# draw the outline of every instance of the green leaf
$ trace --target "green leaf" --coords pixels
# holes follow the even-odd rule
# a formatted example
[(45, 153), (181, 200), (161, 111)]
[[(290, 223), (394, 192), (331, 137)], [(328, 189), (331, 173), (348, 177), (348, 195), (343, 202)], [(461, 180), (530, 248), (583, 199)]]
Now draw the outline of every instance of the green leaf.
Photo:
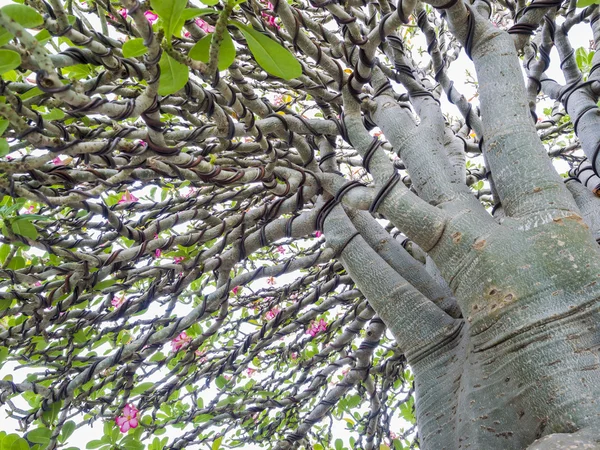
[(168, 41), (173, 34), (180, 32), (176, 28), (182, 14), (187, 4), (187, 0), (151, 0), (151, 5), (156, 14), (160, 17), (163, 22), (163, 26), (165, 33), (165, 37)]
[(188, 80), (189, 74), (188, 67), (180, 63), (171, 57), (165, 52), (163, 52), (159, 65), (161, 70), (158, 93), (162, 96), (166, 96), (176, 92), (184, 87)]
[(57, 108), (52, 108), (49, 113), (42, 115), (42, 117), (46, 120), (60, 120), (64, 118), (65, 117), (65, 113), (61, 110)]
[(600, 0), (578, 0), (576, 6), (579, 8), (584, 8), (591, 5), (596, 4), (600, 4)]
[(394, 450), (403, 450), (404, 448), (404, 447), (400, 441), (401, 440), (395, 439), (393, 440)]
[(102, 290), (115, 284), (117, 280), (113, 279), (108, 279), (110, 280), (105, 280), (98, 283), (92, 288), (95, 290)]
[(93, 66), (86, 64), (76, 64), (78, 65), (68, 66), (63, 68), (64, 71), (68, 73), (69, 78), (77, 79), (81, 79), (86, 78), (94, 74)]
[(30, 98), (40, 95), (44, 94), (43, 93), (39, 88), (35, 87), (33, 87), (24, 93), (20, 95), (21, 100), (24, 101)]
[(16, 434), (10, 434), (5, 436), (0, 443), (0, 450), (29, 450), (30, 448), (26, 440), (22, 438)]
[[(229, 33), (224, 33), (218, 56), (218, 69), (221, 71), (226, 69), (235, 61), (236, 51), (233, 42)], [(212, 37), (214, 33), (210, 33), (195, 44), (190, 51), (188, 56), (192, 59), (201, 61), (207, 63), (209, 62), (209, 53)]]
[(217, 450), (220, 448), (222, 440), (223, 440), (223, 436), (219, 436), (214, 440), (212, 445), (211, 450)]
[(214, 6), (218, 4), (219, 2), (219, 0), (200, 0), (201, 2), (202, 3), (208, 6)]
[(227, 384), (227, 380), (222, 375), (218, 377), (217, 377), (215, 381), (216, 385), (219, 389), (221, 389)]
[(131, 394), (134, 395), (140, 394), (151, 388), (156, 383), (150, 382), (145, 382), (147, 383), (142, 383), (137, 386), (132, 390)]
[(10, 308), (13, 302), (13, 300), (10, 300), (0, 299), (0, 311), (6, 310), (6, 309)]
[(143, 450), (145, 445), (138, 440), (132, 435), (128, 435), (119, 442), (119, 447), (124, 449), (127, 450)]
[(7, 358), (8, 357), (9, 351), (7, 347), (0, 346), (0, 367), (1, 367), (3, 363)]
[(2, 157), (10, 153), (10, 147), (6, 139), (4, 138), (0, 138), (0, 157)]
[(39, 444), (47, 444), (50, 442), (50, 438), (52, 434), (52, 431), (45, 427), (41, 427), (30, 431), (27, 435), (27, 439), (31, 442)]
[(0, 27), (0, 46), (6, 45), (13, 37), (12, 33), (11, 33), (3, 27)]
[(38, 237), (38, 233), (36, 228), (32, 223), (26, 220), (14, 220), (11, 224), (12, 231), (16, 234), (24, 236), (34, 240)]
[(8, 268), (12, 270), (19, 270), (25, 267), (26, 263), (24, 258), (20, 256), (14, 256), (8, 265)]
[(44, 44), (49, 41), (52, 37), (52, 36), (47, 29), (43, 29), (43, 30), (36, 34), (35, 38), (40, 44)]
[(202, 8), (187, 8), (181, 13), (180, 21), (184, 21), (190, 20), (203, 15), (214, 14), (212, 13), (218, 12), (214, 9)]
[(335, 442), (335, 450), (342, 450), (343, 448), (343, 443), (342, 439), (336, 439)]
[(34, 28), (44, 24), (43, 18), (34, 8), (24, 5), (14, 4), (10, 4), (1, 8), (2, 12), (14, 20), (25, 28)]
[(182, 13), (178, 22), (175, 28), (177, 33), (182, 29), (186, 21), (193, 19), (199, 16), (211, 14), (218, 12), (214, 9), (200, 8), (186, 8)]
[(1, 137), (8, 127), (9, 123), (9, 121), (8, 120), (0, 120), (0, 135)]
[(144, 44), (144, 40), (141, 38), (137, 38), (126, 41), (122, 47), (123, 56), (126, 58), (138, 57), (143, 55), (147, 53), (148, 49)]
[(18, 52), (14, 52), (16, 51), (0, 49), (0, 75), (3, 74), (20, 66), (21, 62), (21, 58)]
[(49, 409), (42, 414), (42, 419), (48, 426), (52, 425), (57, 418), (63, 404), (63, 401), (59, 401), (51, 404)]
[(100, 447), (104, 445), (104, 442), (101, 440), (92, 440), (86, 444), (86, 449), (95, 449)]
[(64, 423), (59, 439), (60, 440), (62, 444), (63, 443), (72, 435), (76, 428), (76, 425), (74, 421), (68, 421)]
[(288, 80), (299, 77), (302, 73), (302, 67), (294, 55), (278, 43), (248, 26), (236, 21), (229, 22), (238, 28), (244, 34), (250, 50), (258, 63), (264, 70), (272, 75)]

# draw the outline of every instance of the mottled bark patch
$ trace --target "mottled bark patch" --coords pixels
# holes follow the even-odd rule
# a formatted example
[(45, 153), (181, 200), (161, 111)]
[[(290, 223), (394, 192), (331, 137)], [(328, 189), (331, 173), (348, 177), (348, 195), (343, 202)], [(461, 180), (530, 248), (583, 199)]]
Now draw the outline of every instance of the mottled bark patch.
[(486, 245), (487, 243), (485, 239), (478, 239), (480, 240), (476, 240), (472, 247), (474, 249), (478, 251), (482, 250)]

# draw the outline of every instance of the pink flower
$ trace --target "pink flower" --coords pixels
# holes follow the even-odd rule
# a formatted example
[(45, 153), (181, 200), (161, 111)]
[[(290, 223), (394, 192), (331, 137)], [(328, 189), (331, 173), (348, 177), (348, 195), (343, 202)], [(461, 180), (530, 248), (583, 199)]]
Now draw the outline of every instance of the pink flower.
[(179, 334), (171, 343), (173, 352), (176, 352), (187, 346), (192, 340), (192, 338), (184, 331)]
[(316, 231), (315, 233), (315, 237), (318, 238), (322, 236), (324, 234), (320, 231)]
[(112, 306), (116, 307), (114, 308), (119, 308), (125, 301), (125, 295), (120, 296), (122, 297), (114, 297), (111, 301)]
[(235, 295), (237, 295), (240, 289), (240, 288), (241, 287), (237, 286), (235, 287), (230, 291)]
[(9, 161), (11, 161), (15, 159), (11, 156), (6, 156), (6, 159)]
[(178, 257), (174, 257), (174, 263), (177, 264), (178, 264), (184, 261), (186, 258), (182, 256)]
[[(275, 22), (276, 18), (272, 15), (271, 14), (267, 14), (263, 12), (262, 15), (266, 20), (269, 25), (278, 29), (281, 27)], [(267, 2), (267, 7), (270, 11), (274, 11), (274, 6), (271, 2)]]
[(43, 284), (39, 281), (35, 281), (37, 282), (33, 285), (36, 286), (40, 286)]
[(137, 202), (139, 199), (132, 194), (127, 190), (124, 193), (121, 198), (118, 202), (118, 204), (121, 204), (133, 202)]
[(127, 10), (125, 9), (121, 9), (118, 11), (120, 15), (124, 18), (127, 18), (128, 16)]
[(286, 253), (286, 251), (284, 247), (280, 245), (280, 246), (277, 247), (276, 251), (281, 254), (282, 254), (282, 255)]
[(328, 323), (324, 319), (320, 319), (318, 323), (313, 321), (305, 333), (310, 335), (314, 338), (318, 333), (326, 331)]
[(295, 359), (296, 361), (298, 357), (298, 353), (296, 352), (292, 352), (290, 356), (291, 356), (291, 359), (295, 361)]
[(151, 11), (145, 11), (144, 14), (148, 21), (151, 25), (155, 23), (158, 19), (158, 15)]
[(58, 156), (52, 160), (52, 163), (55, 165), (63, 165), (63, 163), (61, 159)]
[(280, 311), (280, 309), (276, 307), (272, 309), (265, 314), (265, 319), (269, 321), (274, 319)]
[(248, 368), (246, 372), (247, 372), (247, 375), (251, 377), (256, 371), (256, 370), (252, 368)]
[(114, 419), (116, 423), (122, 433), (126, 433), (130, 428), (136, 428), (138, 425), (138, 420), (137, 418), (139, 411), (135, 406), (131, 404), (127, 404), (123, 410), (123, 415)]
[(192, 34), (188, 31), (186, 31), (183, 33), (184, 37), (189, 38), (191, 35)]
[(215, 28), (215, 27), (209, 24), (202, 19), (198, 17), (195, 21), (196, 25), (205, 32), (208, 33), (214, 32)]
[(276, 283), (276, 281), (274, 277), (272, 276), (267, 278), (267, 284), (271, 285), (275, 285)]
[(200, 358), (199, 361), (201, 363), (206, 362), (207, 358), (205, 355), (206, 352), (207, 351), (198, 349), (194, 352), (196, 356)]

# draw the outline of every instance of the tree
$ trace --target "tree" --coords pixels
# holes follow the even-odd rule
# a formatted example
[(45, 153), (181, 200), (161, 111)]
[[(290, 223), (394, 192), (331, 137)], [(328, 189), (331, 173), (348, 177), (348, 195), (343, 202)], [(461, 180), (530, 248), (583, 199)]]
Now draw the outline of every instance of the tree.
[[(600, 387), (599, 236), (600, 56), (592, 50), (600, 39), (600, 10), (593, 2), (536, 2), (440, 0), (386, 2), (264, 1), (108, 0), (24, 0), (0, 8), (0, 178), (2, 229), (0, 267), (0, 401), (18, 432), (0, 435), (0, 448), (78, 448), (71, 435), (96, 423), (104, 430), (85, 447), (134, 449), (247, 447), (251, 442), (267, 448), (524, 449), (600, 448)], [(572, 47), (569, 34), (580, 25), (594, 36), (589, 49)], [(471, 58), (477, 75), (453, 82), (449, 71), (464, 60)], [(554, 48), (564, 77), (563, 84), (547, 76)]]

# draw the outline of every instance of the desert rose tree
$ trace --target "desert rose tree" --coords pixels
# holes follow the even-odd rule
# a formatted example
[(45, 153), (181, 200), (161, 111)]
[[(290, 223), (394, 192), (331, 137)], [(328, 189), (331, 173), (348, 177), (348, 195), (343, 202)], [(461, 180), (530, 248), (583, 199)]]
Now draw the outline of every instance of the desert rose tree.
[(600, 198), (600, 111), (599, 6), (590, 1), (434, 0), (367, 1), (295, 0), (150, 0), (19, 0), (0, 8), (0, 360), (1, 448), (180, 449), (184, 448), (363, 449), (600, 449)]

